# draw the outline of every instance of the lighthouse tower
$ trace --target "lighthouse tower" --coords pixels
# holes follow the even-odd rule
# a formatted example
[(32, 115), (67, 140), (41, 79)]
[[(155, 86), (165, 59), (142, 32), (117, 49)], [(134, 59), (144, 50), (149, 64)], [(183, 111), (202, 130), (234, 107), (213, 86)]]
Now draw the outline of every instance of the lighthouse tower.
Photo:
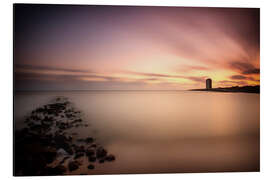
[(212, 89), (212, 81), (209, 77), (209, 79), (206, 79), (206, 89)]

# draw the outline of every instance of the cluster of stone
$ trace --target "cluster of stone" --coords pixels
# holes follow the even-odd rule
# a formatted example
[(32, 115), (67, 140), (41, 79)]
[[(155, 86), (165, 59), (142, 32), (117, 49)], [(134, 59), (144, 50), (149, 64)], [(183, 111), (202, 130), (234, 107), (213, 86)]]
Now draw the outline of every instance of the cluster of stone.
[[(15, 131), (14, 147), (15, 149), (15, 159), (14, 174), (18, 176), (49, 175), (60, 175), (77, 170), (83, 164), (78, 160), (83, 157), (87, 157), (89, 164), (87, 167), (91, 170), (95, 168), (94, 163), (98, 162), (100, 163), (115, 161), (115, 156), (107, 153), (107, 151), (100, 145), (96, 143), (94, 137), (78, 138), (75, 133), (70, 132), (72, 129), (80, 127), (86, 127), (89, 125), (83, 121), (81, 112), (76, 110), (67, 98), (58, 97), (49, 104), (43, 106), (32, 111), (30, 115), (26, 118), (25, 123), (26, 127), (20, 130)], [(61, 157), (61, 160), (57, 163), (54, 162)]]

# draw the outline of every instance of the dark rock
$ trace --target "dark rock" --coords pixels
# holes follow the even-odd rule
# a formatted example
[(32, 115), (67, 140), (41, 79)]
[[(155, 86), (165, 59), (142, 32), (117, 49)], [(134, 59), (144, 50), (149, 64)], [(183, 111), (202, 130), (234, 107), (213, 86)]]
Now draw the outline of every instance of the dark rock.
[(68, 165), (69, 171), (73, 171), (79, 168), (80, 163), (77, 161), (71, 161), (71, 163), (70, 161)]
[(82, 119), (76, 119), (78, 120), (74, 120), (73, 123), (82, 122)]
[(69, 128), (69, 124), (67, 123), (62, 122), (58, 124), (58, 128), (62, 130), (68, 129)]
[(31, 124), (30, 130), (33, 131), (40, 133), (41, 133), (42, 129), (43, 129), (42, 125), (37, 124), (33, 124), (32, 126)]
[(78, 142), (85, 142), (85, 139), (79, 138), (81, 139), (77, 139)]
[(68, 170), (67, 169), (66, 167), (62, 165), (59, 165), (54, 168), (56, 172), (56, 174), (60, 174), (59, 175), (64, 173)]
[(94, 169), (94, 165), (90, 164), (88, 165), (88, 169)]
[(66, 167), (62, 166), (63, 165), (59, 165), (55, 167), (46, 167), (42, 173), (40, 174), (43, 175), (47, 175), (45, 176), (52, 175), (63, 175), (66, 171), (67, 170)]
[(106, 161), (104, 159), (100, 159), (99, 162), (100, 163), (104, 163)]
[(66, 160), (70, 158), (71, 157), (67, 156), (63, 158), (63, 160), (58, 164), (63, 164)]
[(60, 134), (56, 134), (54, 138), (55, 142), (58, 143), (62, 143), (68, 141), (68, 138), (65, 136)]
[(89, 156), (93, 156), (95, 154), (95, 150), (93, 148), (89, 147), (86, 149), (86, 155)]
[(73, 137), (72, 139), (72, 136), (68, 136), (67, 139), (68, 141), (72, 141)]
[(92, 143), (94, 140), (92, 137), (89, 137), (85, 139), (85, 142), (88, 144)]
[(43, 120), (44, 123), (51, 123), (49, 124), (53, 123), (53, 118), (46, 116), (45, 116)]
[(72, 155), (74, 153), (70, 145), (68, 144), (70, 143), (64, 142), (59, 142), (61, 143), (57, 143), (57, 147), (59, 148), (63, 148), (68, 154)]
[(58, 148), (62, 148), (68, 153), (71, 155), (73, 154), (73, 151), (70, 145), (70, 141), (71, 141), (70, 139), (63, 135), (59, 135), (57, 132), (54, 138), (54, 142), (55, 140), (56, 145)]
[(45, 146), (53, 146), (54, 145), (51, 140), (50, 136), (41, 136), (39, 140), (40, 143)]
[(74, 158), (75, 159), (77, 159), (85, 155), (84, 154), (83, 152), (80, 152), (76, 153), (76, 154)]
[(92, 143), (90, 147), (96, 148), (97, 146), (94, 142), (93, 145)]
[(98, 159), (105, 157), (107, 154), (107, 152), (104, 148), (100, 147), (99, 147), (96, 152), (96, 155)]
[(52, 147), (49, 147), (45, 149), (44, 150), (42, 154), (45, 159), (47, 163), (52, 163), (54, 159), (55, 159), (57, 154), (57, 150), (56, 149)]
[(79, 146), (75, 145), (74, 148), (76, 153), (81, 152), (85, 153), (83, 152), (85, 152), (85, 147), (83, 145)]
[(89, 156), (88, 159), (89, 162), (95, 162), (96, 161), (96, 157), (92, 156)]
[(110, 154), (111, 155), (106, 156), (105, 160), (106, 158), (106, 161), (109, 161), (110, 162), (115, 160), (115, 156)]

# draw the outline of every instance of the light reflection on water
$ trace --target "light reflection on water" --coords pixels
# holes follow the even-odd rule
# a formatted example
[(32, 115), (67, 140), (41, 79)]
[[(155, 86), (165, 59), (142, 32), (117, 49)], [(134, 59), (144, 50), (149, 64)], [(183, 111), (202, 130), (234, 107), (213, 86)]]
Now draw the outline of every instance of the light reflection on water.
[[(23, 117), (32, 110), (41, 105), (45, 104), (56, 96), (66, 96), (74, 103), (76, 107), (84, 113), (85, 120), (87, 120), (91, 126), (79, 132), (83, 135), (93, 134), (103, 146), (107, 148), (117, 158), (115, 162), (97, 165), (95, 171), (91, 170), (90, 174), (111, 173), (147, 173), (170, 172), (197, 172), (230, 171), (259, 171), (259, 105), (260, 103), (259, 94), (233, 93), (197, 92), (177, 91), (85, 91), (83, 92), (49, 92), (17, 93), (15, 96), (15, 113), (14, 117), (16, 122), (15, 126), (20, 128)], [(79, 170), (85, 174), (86, 167)]]

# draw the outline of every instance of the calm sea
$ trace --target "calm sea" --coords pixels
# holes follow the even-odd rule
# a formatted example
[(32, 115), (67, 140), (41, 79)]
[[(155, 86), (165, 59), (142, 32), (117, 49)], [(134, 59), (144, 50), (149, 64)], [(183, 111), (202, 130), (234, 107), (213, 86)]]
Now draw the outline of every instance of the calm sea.
[[(84, 118), (91, 125), (78, 133), (84, 135), (91, 135), (111, 153), (117, 157), (113, 163), (97, 164), (95, 170), (91, 170), (90, 174), (111, 173), (158, 173), (181, 172), (204, 172), (227, 171), (258, 171), (260, 158), (259, 138), (260, 122), (260, 94), (236, 93), (201, 92), (179, 91), (71, 91), (69, 92), (21, 92), (15, 94), (14, 114), (15, 128), (19, 128), (23, 126), (23, 118), (34, 109), (47, 103), (56, 96), (63, 96), (67, 97), (74, 103), (75, 107), (83, 112)], [(87, 167), (82, 167), (79, 171), (83, 173), (87, 173)]]

